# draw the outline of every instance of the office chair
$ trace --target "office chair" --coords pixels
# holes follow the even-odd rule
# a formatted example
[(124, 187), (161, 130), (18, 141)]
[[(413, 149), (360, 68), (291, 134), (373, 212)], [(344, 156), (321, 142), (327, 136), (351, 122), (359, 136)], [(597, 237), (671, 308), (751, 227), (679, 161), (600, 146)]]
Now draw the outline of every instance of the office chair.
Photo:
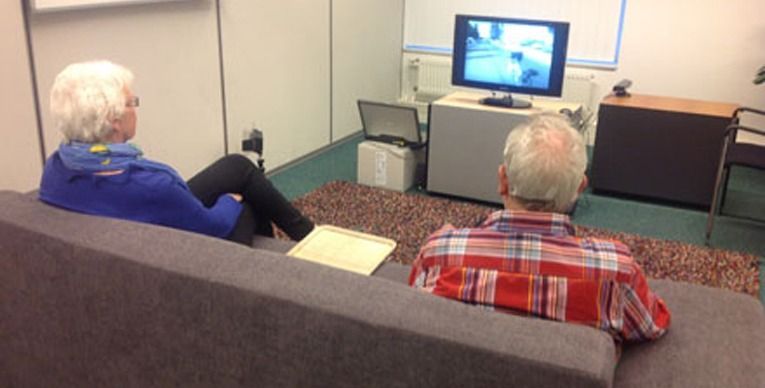
[(705, 243), (709, 246), (715, 215), (721, 214), (725, 200), (731, 167), (735, 165), (765, 170), (765, 146), (754, 144), (736, 142), (737, 132), (742, 131), (752, 133), (765, 137), (765, 131), (740, 125), (740, 118), (743, 113), (748, 113), (765, 117), (765, 111), (744, 107), (734, 110), (731, 123), (724, 132), (722, 150), (711, 204), (707, 221)]

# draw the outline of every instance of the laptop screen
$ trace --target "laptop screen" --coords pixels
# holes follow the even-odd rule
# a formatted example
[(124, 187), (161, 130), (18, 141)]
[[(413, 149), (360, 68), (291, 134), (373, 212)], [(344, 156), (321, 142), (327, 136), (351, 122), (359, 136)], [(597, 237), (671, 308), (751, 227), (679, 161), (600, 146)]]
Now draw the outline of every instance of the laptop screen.
[(361, 100), (359, 100), (358, 105), (365, 136), (367, 139), (409, 146), (418, 145), (422, 144), (417, 113), (417, 108)]

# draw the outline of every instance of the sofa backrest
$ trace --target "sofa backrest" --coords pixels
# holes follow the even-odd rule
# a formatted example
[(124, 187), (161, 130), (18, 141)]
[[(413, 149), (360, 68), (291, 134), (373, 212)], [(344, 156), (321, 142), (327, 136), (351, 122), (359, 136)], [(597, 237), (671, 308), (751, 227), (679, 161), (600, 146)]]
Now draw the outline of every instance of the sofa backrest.
[(154, 386), (361, 387), (432, 387), (531, 386), (610, 387), (615, 367), (614, 347), (609, 336), (591, 328), (495, 313), (425, 294), (388, 280), (353, 274), (201, 235), (150, 225), (72, 213), (40, 203), (34, 196), (0, 191), (0, 386), (22, 387), (85, 386), (150, 387)]

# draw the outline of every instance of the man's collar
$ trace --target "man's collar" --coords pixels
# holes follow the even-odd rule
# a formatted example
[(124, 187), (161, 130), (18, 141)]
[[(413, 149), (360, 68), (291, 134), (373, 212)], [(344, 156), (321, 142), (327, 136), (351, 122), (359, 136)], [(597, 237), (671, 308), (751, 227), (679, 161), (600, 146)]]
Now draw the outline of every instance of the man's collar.
[(491, 228), (506, 233), (534, 233), (550, 235), (574, 236), (576, 230), (571, 223), (570, 219), (567, 215), (556, 213), (530, 211), (510, 210), (502, 210), (491, 213), (481, 226), (484, 228)]

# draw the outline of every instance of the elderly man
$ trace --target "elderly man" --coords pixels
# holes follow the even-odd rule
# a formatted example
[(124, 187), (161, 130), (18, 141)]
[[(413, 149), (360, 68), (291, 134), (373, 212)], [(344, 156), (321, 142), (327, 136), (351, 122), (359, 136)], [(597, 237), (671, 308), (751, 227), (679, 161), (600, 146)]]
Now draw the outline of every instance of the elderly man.
[(664, 334), (670, 324), (670, 314), (663, 301), (649, 290), (643, 273), (625, 245), (616, 241), (576, 237), (567, 213), (574, 205), (578, 196), (587, 186), (586, 170), (587, 158), (582, 137), (559, 115), (544, 114), (535, 116), (509, 133), (504, 151), (504, 163), (498, 167), (498, 187), (505, 209), (491, 214), (483, 224), (475, 228), (455, 228), (448, 225), (430, 236), (413, 265), (409, 281), (411, 285), (424, 291), (501, 311), (589, 325), (609, 332), (617, 342), (635, 342), (655, 339)]

